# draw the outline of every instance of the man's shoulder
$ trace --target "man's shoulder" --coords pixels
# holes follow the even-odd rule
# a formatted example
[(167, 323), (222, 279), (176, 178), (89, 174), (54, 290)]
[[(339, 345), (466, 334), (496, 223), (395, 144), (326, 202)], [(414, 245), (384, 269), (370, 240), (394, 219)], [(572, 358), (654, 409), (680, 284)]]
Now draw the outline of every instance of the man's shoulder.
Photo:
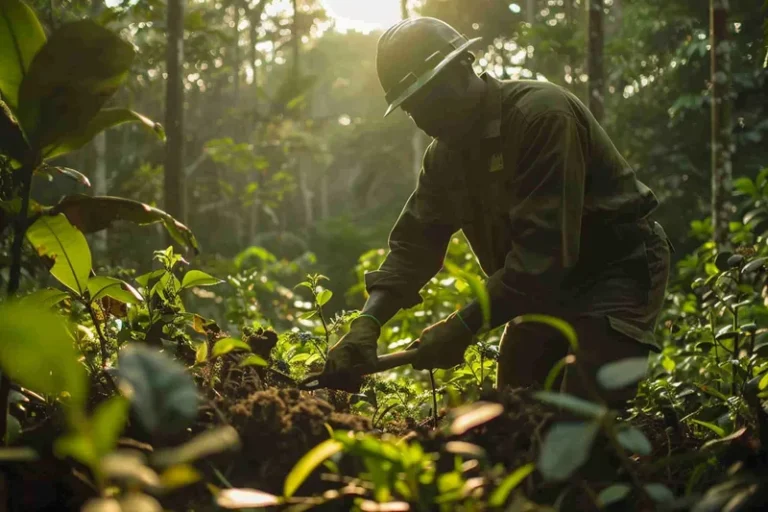
[(579, 116), (584, 107), (582, 103), (575, 95), (565, 88), (552, 82), (535, 80), (509, 80), (501, 82), (503, 107), (507, 118), (513, 118), (520, 121), (530, 121), (543, 114), (556, 113)]

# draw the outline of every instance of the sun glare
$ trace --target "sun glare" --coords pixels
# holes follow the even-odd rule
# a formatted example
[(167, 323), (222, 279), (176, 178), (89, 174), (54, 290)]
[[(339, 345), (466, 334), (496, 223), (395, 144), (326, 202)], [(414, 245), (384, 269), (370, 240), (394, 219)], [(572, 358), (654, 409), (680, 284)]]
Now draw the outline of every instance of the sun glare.
[(401, 15), (400, 10), (399, 0), (322, 0), (328, 12), (336, 21), (336, 27), (338, 31), (356, 30), (367, 32), (378, 29), (384, 29), (400, 20)]

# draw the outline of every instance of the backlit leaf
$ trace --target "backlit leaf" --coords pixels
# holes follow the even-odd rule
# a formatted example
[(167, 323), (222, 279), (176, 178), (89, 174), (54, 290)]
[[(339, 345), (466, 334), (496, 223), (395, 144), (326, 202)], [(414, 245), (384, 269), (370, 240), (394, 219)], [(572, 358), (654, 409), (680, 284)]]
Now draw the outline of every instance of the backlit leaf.
[(526, 314), (513, 319), (513, 323), (520, 324), (532, 322), (537, 323), (542, 323), (550, 326), (556, 329), (563, 335), (570, 345), (574, 352), (578, 352), (578, 339), (575, 331), (569, 323), (559, 318), (548, 315), (536, 314)]
[(452, 435), (462, 435), (471, 429), (487, 422), (497, 417), (503, 413), (504, 409), (501, 404), (495, 403), (478, 401), (458, 408), (453, 411), (454, 418), (451, 423), (449, 430)]
[(12, 110), (17, 110), (19, 91), (23, 79), (29, 69), (34, 57), (46, 42), (46, 37), (42, 27), (33, 10), (25, 3), (20, 0), (1, 0), (0, 5), (0, 92), (4, 100)]
[(192, 466), (188, 464), (177, 464), (167, 468), (160, 476), (161, 485), (166, 489), (175, 489), (189, 485), (198, 482), (203, 476)]
[(100, 404), (96, 409), (91, 420), (92, 426), (91, 436), (98, 456), (103, 456), (111, 452), (115, 447), (119, 436), (125, 426), (128, 417), (129, 403), (123, 396), (115, 396)]
[(263, 508), (276, 506), (282, 503), (281, 498), (264, 492), (253, 489), (223, 489), (216, 497), (216, 504), (222, 508), (231, 509), (256, 508)]
[(212, 353), (212, 357), (219, 357), (235, 350), (243, 350), (250, 351), (251, 349), (247, 343), (241, 340), (229, 337), (217, 341), (213, 347)]
[(93, 302), (97, 301), (106, 296), (127, 304), (138, 304), (144, 301), (139, 292), (129, 284), (119, 279), (105, 276), (94, 276), (89, 279), (87, 285), (91, 300)]
[(342, 450), (343, 446), (340, 442), (333, 439), (328, 439), (316, 446), (308, 452), (296, 463), (287, 476), (284, 485), (284, 496), (288, 498), (292, 497), (309, 475), (325, 460)]
[(489, 499), (489, 505), (493, 507), (502, 507), (506, 501), (510, 493), (533, 472), (535, 468), (535, 464), (529, 463), (517, 469), (505, 478), (493, 492)]
[(257, 366), (264, 367), (268, 366), (268, 362), (260, 356), (256, 354), (252, 354), (248, 356), (237, 365), (241, 367), (246, 366)]
[(91, 254), (85, 237), (63, 214), (52, 216), (44, 215), (37, 219), (28, 229), (26, 234), (27, 238), (40, 256), (53, 262), (50, 272), (60, 282), (81, 296), (87, 288), (88, 277), (91, 270)]
[(211, 286), (225, 282), (199, 270), (189, 270), (182, 279), (181, 289), (185, 289), (198, 286)]
[(28, 304), (45, 308), (50, 308), (68, 298), (69, 294), (63, 291), (51, 288), (46, 288), (34, 292), (21, 298), (19, 303)]
[(331, 298), (333, 294), (331, 290), (323, 290), (317, 294), (317, 299), (316, 299), (319, 306), (324, 306)]

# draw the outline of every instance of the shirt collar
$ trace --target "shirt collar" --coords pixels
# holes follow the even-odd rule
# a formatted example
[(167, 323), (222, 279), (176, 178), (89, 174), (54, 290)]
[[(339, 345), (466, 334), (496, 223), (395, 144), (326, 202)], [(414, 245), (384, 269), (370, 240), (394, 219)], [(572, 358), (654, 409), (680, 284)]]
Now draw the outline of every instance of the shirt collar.
[(480, 76), (488, 87), (483, 108), (483, 114), (480, 127), (480, 136), (487, 139), (500, 137), (501, 133), (502, 103), (501, 82), (486, 72), (483, 72)]

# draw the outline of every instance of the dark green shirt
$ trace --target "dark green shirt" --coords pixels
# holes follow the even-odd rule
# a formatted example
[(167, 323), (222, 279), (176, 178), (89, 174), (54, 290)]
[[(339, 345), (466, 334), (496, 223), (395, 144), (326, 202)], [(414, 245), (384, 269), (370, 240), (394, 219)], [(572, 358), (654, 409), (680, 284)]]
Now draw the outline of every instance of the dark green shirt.
[(583, 103), (562, 87), (543, 81), (499, 81), (486, 74), (481, 77), (489, 85), (481, 119), (473, 126), (470, 143), (457, 147), (436, 139), (426, 150), (418, 183), (390, 234), (388, 255), (379, 269), (366, 275), (367, 291), (386, 290), (405, 309), (421, 303), (420, 289), (440, 270), (450, 237), (462, 229), (488, 278), (487, 284), (493, 304), (504, 303), (504, 314), (495, 314), (492, 324), (496, 326), (526, 312), (544, 312), (556, 303), (561, 303), (565, 279), (584, 255), (582, 226), (597, 218), (603, 223), (626, 223), (645, 217), (659, 205), (652, 191), (641, 182)]

